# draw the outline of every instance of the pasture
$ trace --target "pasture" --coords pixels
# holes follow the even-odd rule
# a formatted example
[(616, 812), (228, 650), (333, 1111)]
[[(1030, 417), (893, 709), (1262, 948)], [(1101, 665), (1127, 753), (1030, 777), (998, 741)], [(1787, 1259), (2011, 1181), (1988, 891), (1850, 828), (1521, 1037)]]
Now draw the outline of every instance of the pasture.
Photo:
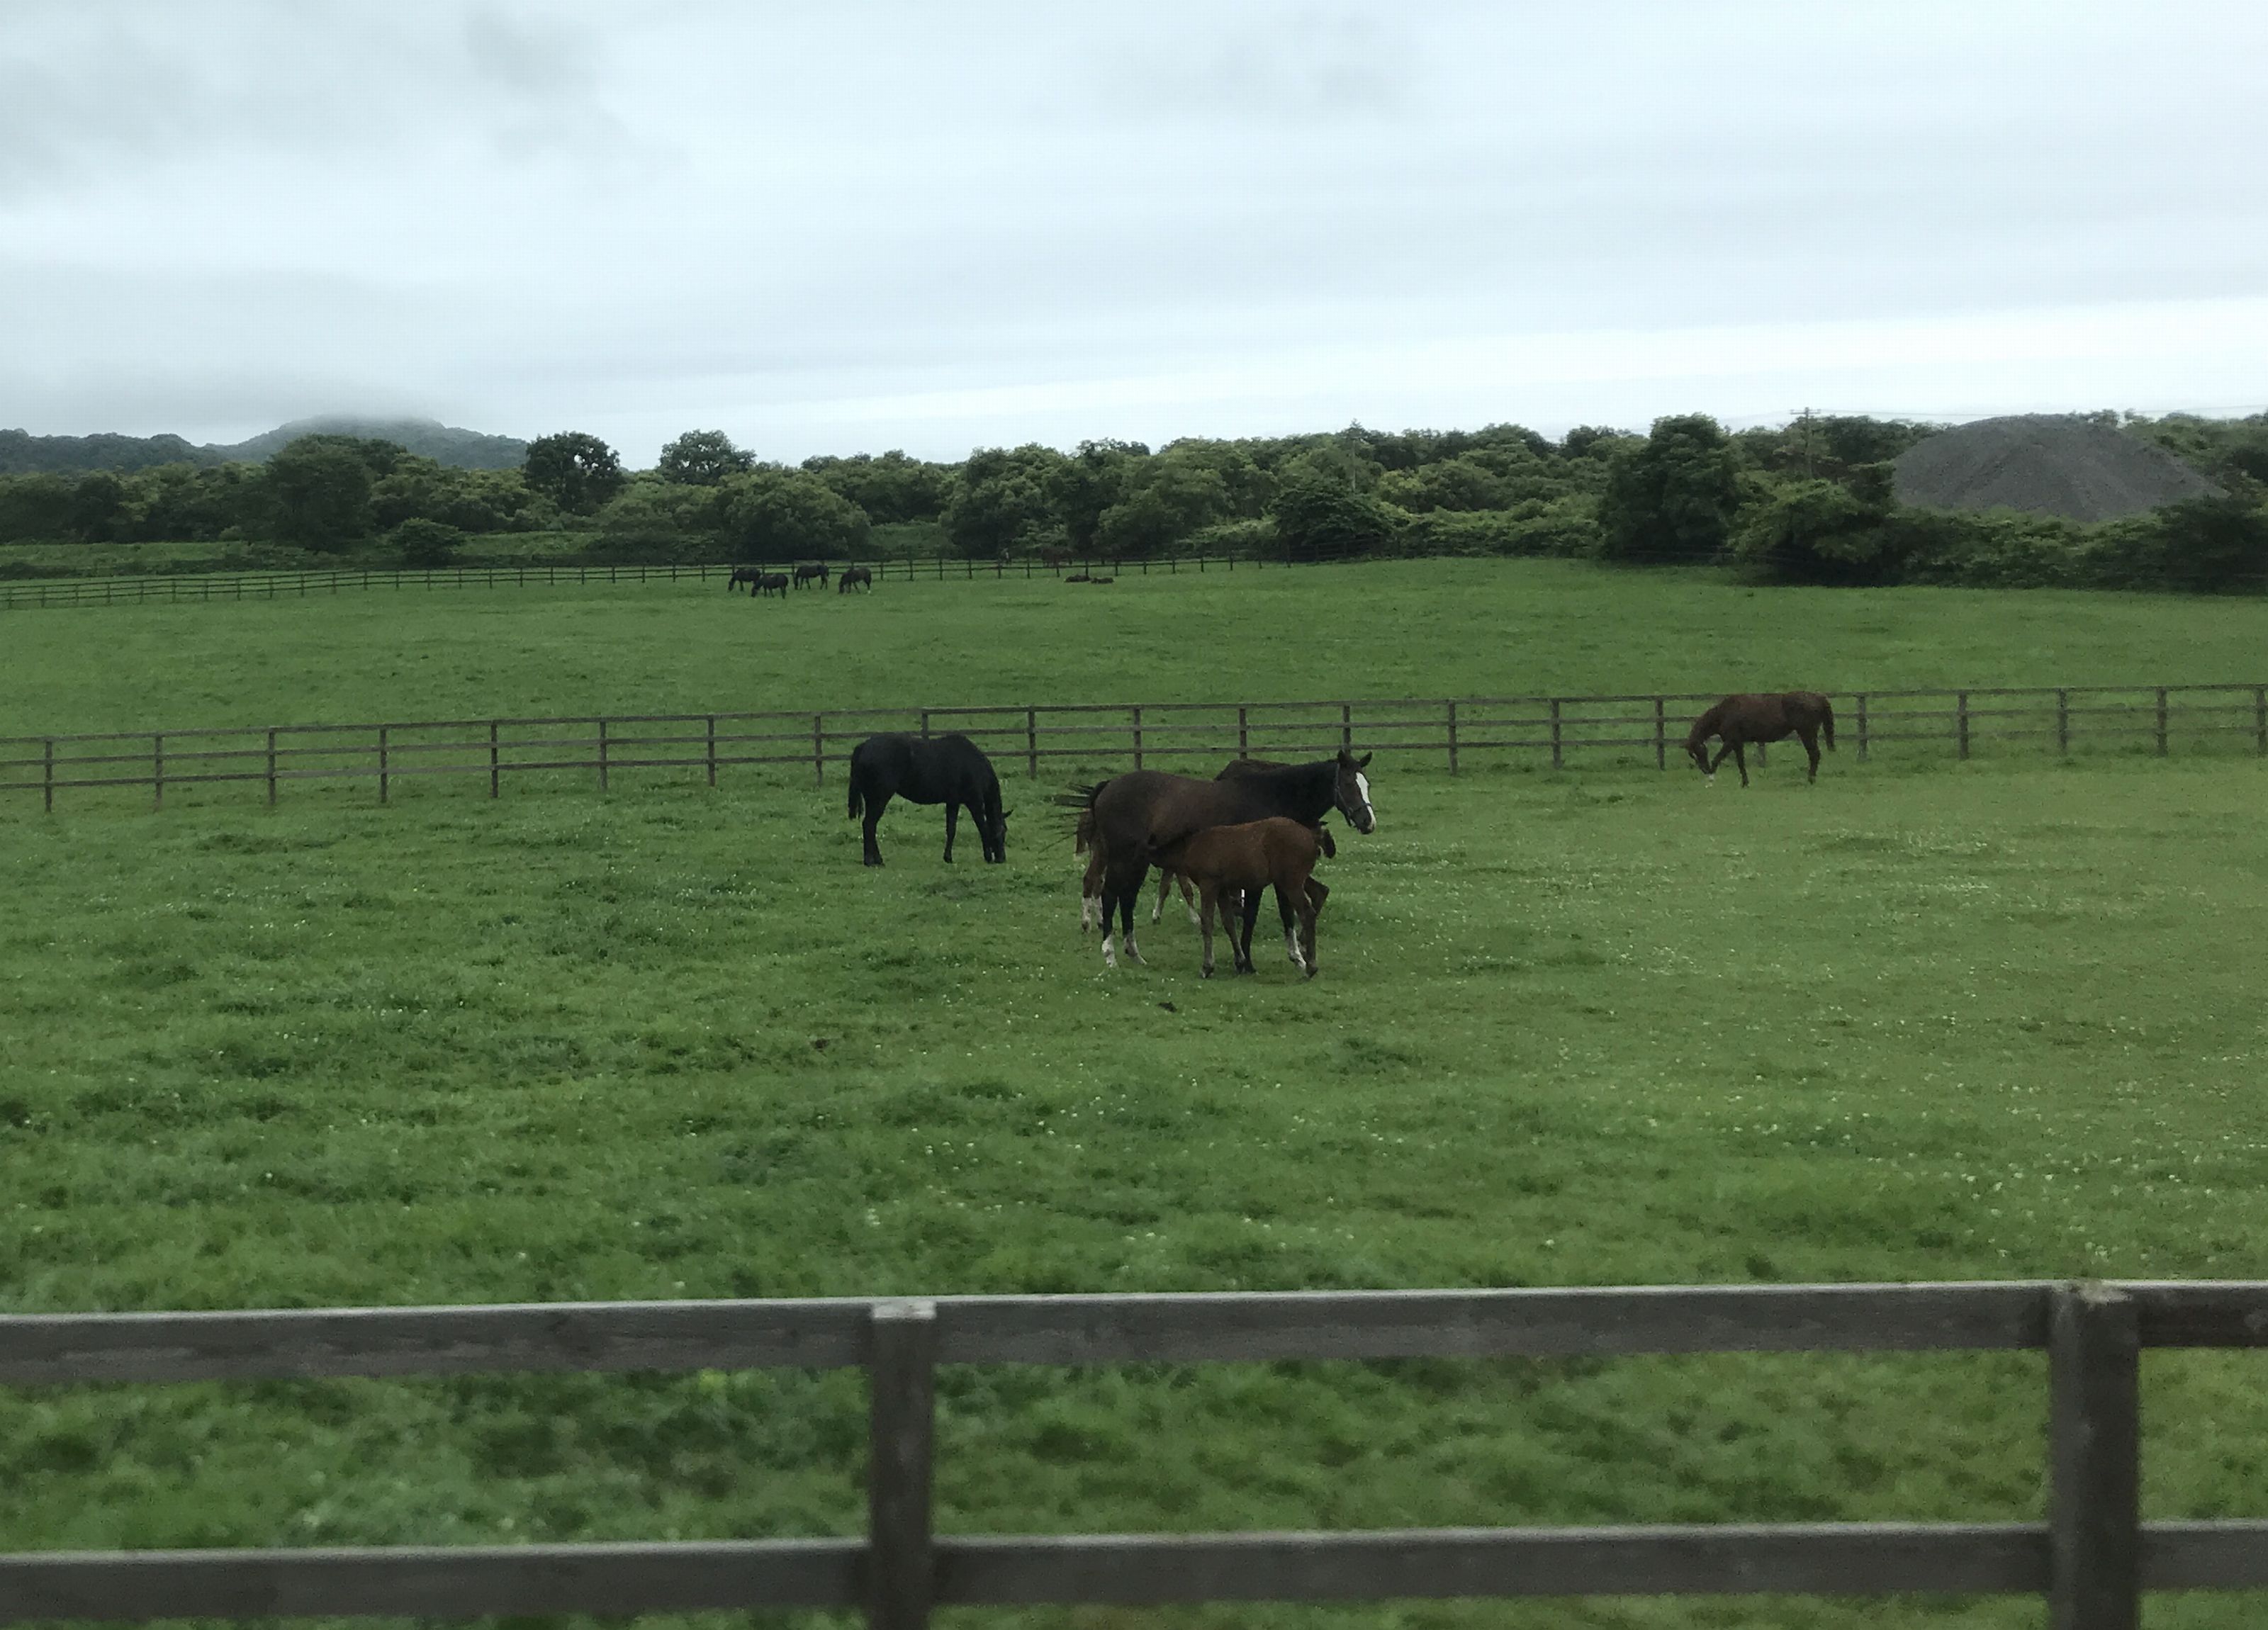
[[(1007, 866), (941, 865), (939, 811), (893, 807), (880, 871), (862, 869), (840, 781), (746, 775), (487, 800), (436, 782), (377, 809), (353, 789), (306, 791), (271, 812), (214, 794), (150, 815), (117, 802), (55, 819), (0, 810), (2, 1285), (11, 1311), (832, 1294), (2066, 1276), (2257, 1276), (2268, 1243), (2268, 1119), (2258, 1108), (2268, 767), (2242, 758), (1858, 765), (1846, 747), (1807, 789), (1787, 753), (1746, 794), (1687, 772), (1373, 769), (1379, 832), (1340, 839), (1313, 983), (1263, 933), (1256, 978), (1199, 980), (1196, 935), (1176, 914), (1142, 935), (1150, 966), (1107, 973), (1077, 926), (1077, 866), (1057, 815), (1012, 775)], [(285, 717), (740, 701), (1059, 699), (1322, 694), (1358, 671), (1361, 694), (1757, 682), (1911, 683), (2246, 677), (2262, 607), (2061, 596), (1760, 596), (1705, 581), (1432, 563), (1100, 590), (927, 584), (850, 607), (622, 595), (46, 613), (8, 624), (9, 729)], [(1968, 1355), (947, 1371), (941, 1381), (939, 1524), (971, 1531), (2036, 1516), (2041, 1504), (2039, 1366), (2030, 1358)], [(22, 1547), (658, 1538), (847, 1531), (858, 1519), (863, 1406), (856, 1376), (722, 1375), (0, 1392), (0, 1545)], [(968, 1625), (2035, 1624), (2031, 1604), (1757, 1601), (947, 1615)], [(2268, 1516), (2257, 1361), (2158, 1354), (2146, 1364), (2148, 1516)], [(2154, 1626), (2250, 1623), (2243, 1597), (2155, 1600)]]

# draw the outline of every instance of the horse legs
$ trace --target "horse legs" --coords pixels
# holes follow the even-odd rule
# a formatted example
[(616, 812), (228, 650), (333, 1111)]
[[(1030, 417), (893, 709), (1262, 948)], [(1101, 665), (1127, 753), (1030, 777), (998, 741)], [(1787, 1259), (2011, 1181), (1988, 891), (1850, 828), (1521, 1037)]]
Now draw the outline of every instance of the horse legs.
[(1103, 880), (1101, 918), (1103, 932), (1102, 951), (1107, 967), (1117, 966), (1113, 922), (1116, 914), (1128, 959), (1138, 964), (1142, 961), (1135, 938), (1135, 910), (1148, 873), (1146, 862), (1139, 869), (1123, 874), (1115, 870), (1106, 870)]
[(1731, 746), (1741, 776), (1741, 783), (1745, 789), (1750, 785), (1745, 762), (1745, 755), (1742, 745), (1736, 739)]
[(1294, 889), (1289, 885), (1289, 878), (1280, 877), (1274, 883), (1274, 891), (1285, 931), (1288, 958), (1295, 967), (1306, 973), (1308, 967), (1302, 943), (1306, 901), (1304, 887)]
[(863, 830), (864, 847), (863, 863), (871, 867), (879, 867), (884, 863), (876, 838), (877, 826), (886, 806), (890, 801), (892, 795), (887, 792), (877, 795), (870, 792), (866, 798)]
[[(1213, 933), (1216, 912), (1223, 904), (1219, 885), (1208, 880), (1201, 888), (1202, 907), (1200, 921), (1203, 951), (1201, 971), (1203, 977), (1211, 978), (1214, 971)], [(1223, 910), (1224, 927), (1233, 948), (1236, 931), (1234, 917)]]
[(947, 864), (952, 862), (961, 805), (957, 800), (947, 799), (946, 808), (946, 836), (943, 859)]
[(1236, 971), (1241, 973), (1255, 973), (1250, 949), (1263, 892), (1259, 888), (1248, 888), (1241, 891), (1241, 932), (1238, 943)]
[(1815, 783), (1816, 774), (1821, 761), (1821, 754), (1817, 744), (1815, 728), (1805, 728), (1799, 731), (1798, 734), (1808, 757), (1808, 782)]

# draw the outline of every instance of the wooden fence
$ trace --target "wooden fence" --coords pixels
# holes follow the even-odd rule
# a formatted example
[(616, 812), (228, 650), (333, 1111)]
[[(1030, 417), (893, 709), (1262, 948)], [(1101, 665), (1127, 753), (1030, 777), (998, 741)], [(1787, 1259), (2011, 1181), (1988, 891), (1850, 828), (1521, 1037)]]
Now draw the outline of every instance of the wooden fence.
[[(871, 1382), (867, 1524), (864, 1537), (670, 1543), (0, 1554), (0, 1620), (332, 1615), (472, 1615), (864, 1606), (870, 1625), (899, 1630), (926, 1625), (933, 1605), (1740, 1593), (2044, 1595), (2055, 1630), (2135, 1630), (2145, 1590), (2268, 1588), (2268, 1521), (2140, 1521), (2139, 1355), (2144, 1348), (2268, 1347), (2268, 1282), (1975, 1283), (1896, 1285), (948, 1297), (932, 1299), (699, 1302), (0, 1317), (0, 1384), (35, 1384), (524, 1372), (865, 1368)], [(2045, 1522), (1812, 1524), (1062, 1536), (937, 1535), (931, 1522), (935, 1365), (1075, 1365), (1756, 1352), (1912, 1352), (2044, 1349), (2049, 1394)]]
[[(0, 738), (0, 794), (36, 795), (51, 811), (61, 791), (144, 787), (160, 806), (168, 789), (220, 784), (260, 786), (273, 804), (285, 782), (370, 780), (382, 803), (402, 783), (434, 776), (485, 778), (489, 796), (540, 772), (608, 790), (619, 775), (658, 771), (702, 775), (711, 787), (727, 767), (797, 767), (821, 782), (865, 736), (886, 730), (967, 733), (1004, 768), (1038, 778), (1045, 761), (1211, 772), (1229, 756), (1316, 757), (1346, 745), (1448, 768), (1514, 760), (1559, 767), (1613, 764), (1680, 765), (1686, 720), (1713, 695), (1644, 694), (1591, 697), (853, 709), (226, 727)], [(1922, 752), (1963, 759), (2010, 747), (2029, 751), (2230, 749), (2268, 755), (2268, 685), (1870, 692), (1836, 696), (1839, 741), (1858, 760)]]
[[(166, 575), (0, 582), (0, 610), (279, 598), (347, 591), (450, 588), (726, 582), (736, 567), (731, 563), (594, 564), (534, 562), (508, 565), (402, 569), (331, 569), (263, 572), (187, 572)], [(1193, 554), (1135, 560), (1082, 559), (1053, 563), (1029, 558), (985, 560), (908, 554), (859, 557), (878, 581), (960, 581), (1097, 575), (1111, 576), (1254, 570), (1288, 563), (1252, 555)], [(794, 562), (760, 562), (768, 570), (790, 571)], [(836, 573), (848, 562), (831, 562)]]

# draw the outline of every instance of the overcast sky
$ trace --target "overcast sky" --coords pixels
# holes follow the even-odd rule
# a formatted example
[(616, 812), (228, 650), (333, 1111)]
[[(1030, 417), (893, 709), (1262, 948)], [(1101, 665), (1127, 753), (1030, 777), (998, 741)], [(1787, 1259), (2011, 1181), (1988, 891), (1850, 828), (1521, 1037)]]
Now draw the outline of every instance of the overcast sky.
[(234, 439), (310, 413), (406, 411), (504, 434), (593, 430), (643, 466), (681, 430), (719, 427), (768, 458), (888, 448), (957, 458), (974, 444), (1519, 421), (1549, 430), (1697, 409), (1749, 423), (1801, 408), (1954, 417), (2030, 408), (2257, 410), (2268, 403), (2268, 8), (2256, 1), (2029, 4), (2008, 0), (1590, 0), (1585, 4), (566, 4), (0, 3), (0, 426)]

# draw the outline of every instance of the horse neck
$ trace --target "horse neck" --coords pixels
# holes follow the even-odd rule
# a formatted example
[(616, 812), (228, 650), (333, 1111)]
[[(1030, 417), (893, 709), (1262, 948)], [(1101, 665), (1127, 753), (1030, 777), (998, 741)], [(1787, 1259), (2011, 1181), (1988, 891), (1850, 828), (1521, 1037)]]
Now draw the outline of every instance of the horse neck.
[(1338, 768), (1335, 760), (1324, 760), (1255, 774), (1248, 778), (1256, 789), (1265, 788), (1277, 811), (1307, 821), (1319, 819), (1336, 804)]

